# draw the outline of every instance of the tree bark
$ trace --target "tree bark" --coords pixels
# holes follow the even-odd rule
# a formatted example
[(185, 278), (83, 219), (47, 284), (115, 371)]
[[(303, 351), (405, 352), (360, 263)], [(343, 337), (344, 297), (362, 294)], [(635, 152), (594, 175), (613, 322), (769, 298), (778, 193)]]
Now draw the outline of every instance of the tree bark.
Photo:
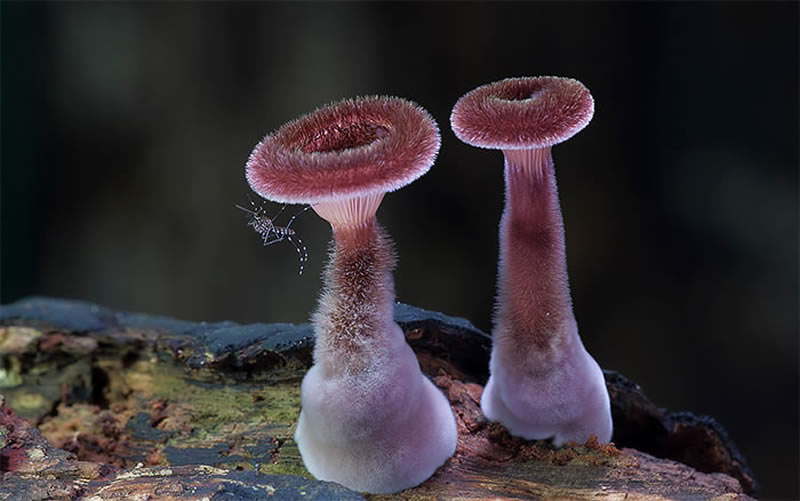
[[(338, 499), (357, 499), (363, 496), (332, 483), (316, 481), (308, 476), (292, 437), (300, 408), (299, 385), (311, 361), (313, 339), (310, 325), (273, 324), (193, 323), (166, 318), (119, 312), (82, 302), (34, 298), (0, 307), (0, 499), (126, 499), (142, 494), (158, 499), (198, 499), (220, 493), (246, 498), (319, 496)], [(498, 498), (585, 499), (601, 496), (608, 499), (748, 499), (756, 484), (744, 461), (719, 425), (710, 418), (667, 412), (650, 403), (637, 386), (618, 374), (606, 372), (614, 415), (616, 446), (591, 441), (555, 449), (545, 442), (532, 442), (510, 437), (502, 427), (481, 417), (479, 403), (488, 365), (490, 339), (466, 321), (398, 303), (394, 313), (426, 372), (449, 398), (459, 425), (458, 452), (424, 484), (394, 496), (404, 499)]]

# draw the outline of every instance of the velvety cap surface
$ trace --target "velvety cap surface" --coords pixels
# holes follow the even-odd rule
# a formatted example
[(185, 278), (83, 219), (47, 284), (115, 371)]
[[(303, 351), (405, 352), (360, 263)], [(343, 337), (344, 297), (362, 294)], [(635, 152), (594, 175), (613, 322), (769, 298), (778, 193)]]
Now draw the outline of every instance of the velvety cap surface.
[(418, 105), (400, 98), (379, 96), (346, 100), (328, 105), (287, 124), (263, 139), (252, 152), (246, 165), (246, 177), (252, 189), (265, 198), (284, 203), (313, 203), (393, 191), (410, 183), (427, 172), (434, 161), (440, 145), (439, 129), (430, 115)]
[(588, 89), (577, 80), (558, 77), (527, 77), (523, 78), (511, 78), (479, 87), (464, 95), (454, 106), (451, 116), (451, 126), (457, 137), (468, 144), (478, 147), (497, 149), (519, 149), (542, 148), (562, 142), (574, 135), (588, 124), (594, 114), (594, 101)]

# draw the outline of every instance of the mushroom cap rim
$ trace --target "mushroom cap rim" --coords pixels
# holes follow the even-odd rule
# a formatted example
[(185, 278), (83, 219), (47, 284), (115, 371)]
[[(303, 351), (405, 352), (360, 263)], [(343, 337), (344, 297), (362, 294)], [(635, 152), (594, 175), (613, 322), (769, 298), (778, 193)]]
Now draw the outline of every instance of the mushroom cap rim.
[[(265, 199), (286, 204), (331, 202), (395, 191), (411, 183), (426, 173), (434, 163), (441, 145), (441, 135), (435, 121), (429, 113), (415, 102), (399, 97), (375, 94), (329, 102), (284, 124), (264, 137), (253, 149), (246, 164), (246, 177), (251, 188)], [(296, 145), (292, 148), (287, 142), (292, 131), (296, 136), (305, 125), (315, 132), (324, 131), (323, 120), (334, 120), (339, 111), (343, 116), (356, 115), (359, 107), (374, 107), (380, 119), (374, 124), (389, 130), (388, 135), (352, 147), (306, 152)], [(369, 182), (360, 179), (359, 186), (310, 186), (304, 189), (281, 190), (281, 182), (274, 183), (267, 189), (259, 189), (256, 171), (261, 168), (272, 169), (274, 173), (286, 172), (287, 178), (294, 169), (304, 175), (330, 177), (333, 182), (337, 177), (336, 171), (343, 164), (351, 176), (361, 172), (368, 178), (375, 169), (374, 162), (382, 164), (389, 174)], [(396, 160), (387, 156), (394, 150), (412, 143), (416, 150), (409, 157)], [(277, 168), (266, 167), (259, 157), (269, 146), (273, 159), (281, 165)], [(386, 110), (379, 110), (382, 105)]]
[[(481, 85), (465, 93), (455, 104), (450, 116), (450, 122), (451, 128), (458, 139), (465, 143), (477, 148), (497, 150), (526, 150), (547, 148), (566, 141), (586, 127), (593, 117), (595, 110), (594, 101), (588, 89), (578, 80), (573, 78), (553, 76), (548, 76), (530, 77), (511, 77)], [(462, 117), (458, 117), (471, 111), (462, 109), (472, 100), (484, 93), (502, 86), (517, 83), (531, 83), (533, 82), (548, 82), (564, 87), (568, 86), (585, 91), (586, 102), (579, 119), (557, 135), (535, 139), (528, 137), (490, 137), (490, 133), (484, 133), (479, 137), (471, 136), (460, 123), (466, 120)], [(523, 108), (527, 99), (513, 100), (490, 94), (485, 96), (484, 102), (500, 102), (509, 107), (515, 106)], [(519, 134), (525, 134), (527, 130), (519, 130)], [(501, 111), (494, 110), (498, 115)]]

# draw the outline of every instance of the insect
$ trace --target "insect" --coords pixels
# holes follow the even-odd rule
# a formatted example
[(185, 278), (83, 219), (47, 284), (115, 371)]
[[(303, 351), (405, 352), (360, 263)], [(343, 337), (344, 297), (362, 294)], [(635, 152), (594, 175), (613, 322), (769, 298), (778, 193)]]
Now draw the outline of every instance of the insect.
[(249, 218), (248, 225), (261, 236), (264, 246), (271, 245), (286, 240), (290, 242), (295, 248), (298, 254), (298, 258), (300, 263), (299, 270), (301, 276), (308, 258), (307, 248), (291, 226), (297, 216), (311, 208), (310, 204), (306, 206), (290, 218), (287, 224), (284, 226), (275, 225), (275, 221), (286, 208), (285, 203), (272, 218), (268, 217), (265, 206), (264, 205), (258, 206), (250, 198), (251, 209), (246, 208), (236, 204), (235, 207), (249, 214)]

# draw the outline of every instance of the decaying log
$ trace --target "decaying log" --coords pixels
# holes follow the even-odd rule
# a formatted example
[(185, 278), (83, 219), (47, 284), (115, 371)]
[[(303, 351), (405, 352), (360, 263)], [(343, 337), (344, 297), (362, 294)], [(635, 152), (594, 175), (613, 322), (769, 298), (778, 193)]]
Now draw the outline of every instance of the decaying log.
[[(138, 495), (161, 499), (263, 498), (270, 495), (283, 499), (318, 497), (347, 499), (363, 497), (336, 484), (313, 480), (305, 470), (293, 439), (294, 425), (300, 409), (299, 385), (311, 361), (313, 339), (310, 325), (274, 324), (197, 323), (115, 311), (83, 302), (33, 298), (0, 308), (0, 393), (4, 394), (0, 415), (0, 499), (127, 499)], [(669, 413), (653, 405), (636, 385), (616, 373), (606, 372), (615, 424), (614, 446), (591, 441), (555, 449), (545, 442), (529, 442), (509, 436), (503, 428), (482, 418), (478, 402), (487, 374), (490, 339), (466, 321), (398, 303), (395, 314), (424, 369), (447, 394), (459, 422), (458, 452), (428, 481), (397, 496), (404, 499), (493, 498), (591, 499), (748, 499), (756, 484), (744, 460), (715, 420), (686, 413)]]

